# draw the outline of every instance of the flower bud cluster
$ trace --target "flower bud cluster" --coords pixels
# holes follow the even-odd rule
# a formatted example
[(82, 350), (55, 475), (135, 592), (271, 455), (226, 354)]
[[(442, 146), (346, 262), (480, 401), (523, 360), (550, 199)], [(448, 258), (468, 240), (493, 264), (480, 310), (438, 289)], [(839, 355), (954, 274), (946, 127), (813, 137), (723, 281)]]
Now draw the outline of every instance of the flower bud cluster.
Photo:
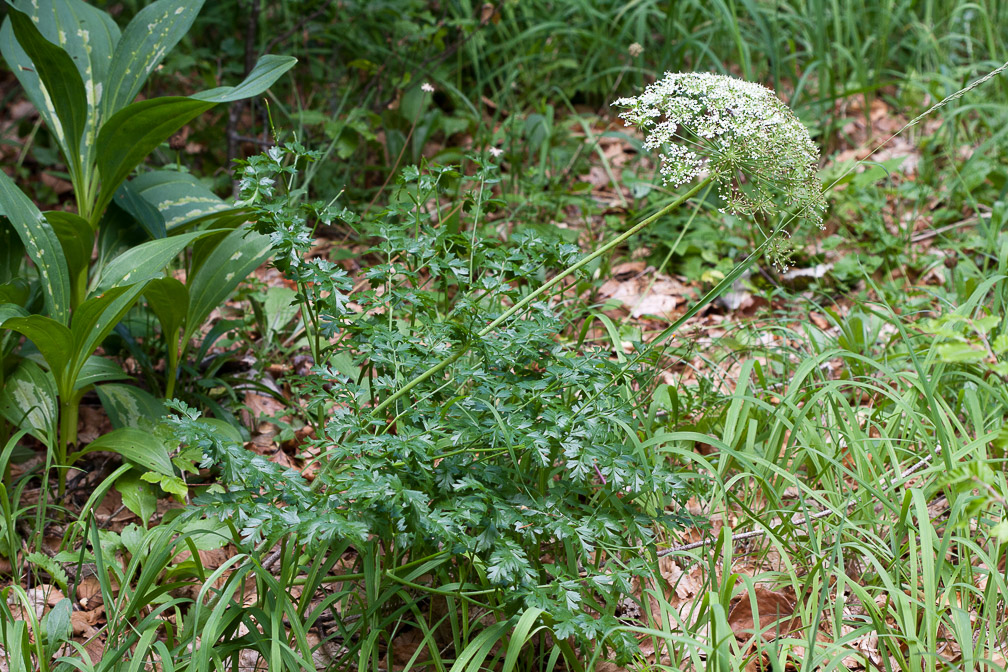
[(704, 73), (666, 73), (664, 78), (648, 86), (640, 96), (616, 100), (615, 105), (627, 108), (620, 116), (628, 126), (635, 126), (646, 132), (644, 148), (660, 152), (663, 183), (677, 186), (706, 175), (713, 178), (729, 212), (746, 215), (774, 213), (782, 209), (796, 211), (799, 216), (821, 223), (824, 204), (821, 185), (816, 174), (819, 154), (806, 129), (788, 107), (769, 88), (723, 75)]

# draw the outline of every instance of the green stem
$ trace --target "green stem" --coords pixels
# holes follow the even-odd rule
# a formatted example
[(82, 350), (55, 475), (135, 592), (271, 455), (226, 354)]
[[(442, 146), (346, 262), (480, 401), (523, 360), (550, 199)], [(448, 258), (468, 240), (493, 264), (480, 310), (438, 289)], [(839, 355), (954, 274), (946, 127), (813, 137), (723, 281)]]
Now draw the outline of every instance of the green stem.
[(72, 393), (61, 397), (60, 401), (59, 436), (57, 442), (56, 469), (58, 476), (58, 496), (61, 500), (65, 492), (67, 472), (67, 463), (68, 447), (72, 444), (76, 443), (79, 406), (79, 396)]
[[(491, 333), (499, 326), (565, 279), (596, 259), (612, 250), (640, 231), (678, 207), (691, 198), (711, 182), (712, 178), (708, 177), (657, 212), (643, 220), (606, 244), (599, 248), (547, 282), (506, 311), (476, 334), (476, 339), (481, 339)], [(449, 357), (441, 361), (413, 379), (373, 409), (372, 416), (377, 418), (387, 408), (419, 385), (457, 361), (472, 347), (472, 340)]]
[(166, 337), (168, 361), (168, 370), (165, 391), (165, 398), (170, 399), (174, 398), (174, 391), (178, 376), (178, 369), (181, 353), (179, 343), (180, 330), (176, 329), (174, 332)]

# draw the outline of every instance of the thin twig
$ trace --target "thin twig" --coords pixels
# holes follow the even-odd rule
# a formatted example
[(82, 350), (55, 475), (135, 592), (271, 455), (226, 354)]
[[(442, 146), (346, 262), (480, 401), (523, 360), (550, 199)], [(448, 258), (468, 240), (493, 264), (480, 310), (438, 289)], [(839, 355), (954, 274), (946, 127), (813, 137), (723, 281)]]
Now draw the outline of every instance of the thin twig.
[[(911, 475), (931, 462), (942, 451), (939, 444), (932, 452), (901, 473), (899, 478), (888, 481), (883, 477), (879, 482), (880, 487), (887, 490), (904, 481)], [(691, 550), (705, 546), (709, 540), (702, 540), (696, 542), (675, 546), (657, 552), (657, 557), (663, 557), (674, 553)], [(766, 535), (769, 531), (764, 528), (731, 536), (734, 541), (741, 541)], [(832, 509), (826, 509), (813, 514), (805, 514), (803, 522), (808, 523), (839, 512)], [(858, 498), (855, 494), (849, 498), (843, 507), (845, 510), (857, 503)]]

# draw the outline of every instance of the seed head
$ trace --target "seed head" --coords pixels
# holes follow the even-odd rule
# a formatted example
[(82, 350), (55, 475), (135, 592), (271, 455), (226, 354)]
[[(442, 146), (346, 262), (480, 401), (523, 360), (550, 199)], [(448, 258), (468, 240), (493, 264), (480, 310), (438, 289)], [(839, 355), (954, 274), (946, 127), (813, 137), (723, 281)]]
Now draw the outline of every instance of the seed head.
[(705, 175), (712, 176), (729, 211), (744, 215), (763, 214), (795, 209), (798, 215), (820, 224), (825, 203), (816, 173), (819, 154), (807, 131), (791, 110), (770, 90), (760, 85), (726, 76), (707, 73), (666, 73), (664, 78), (648, 86), (640, 96), (618, 99), (614, 104), (627, 109), (619, 115), (630, 126), (640, 127), (646, 134), (644, 148), (660, 151), (662, 182), (677, 186)]

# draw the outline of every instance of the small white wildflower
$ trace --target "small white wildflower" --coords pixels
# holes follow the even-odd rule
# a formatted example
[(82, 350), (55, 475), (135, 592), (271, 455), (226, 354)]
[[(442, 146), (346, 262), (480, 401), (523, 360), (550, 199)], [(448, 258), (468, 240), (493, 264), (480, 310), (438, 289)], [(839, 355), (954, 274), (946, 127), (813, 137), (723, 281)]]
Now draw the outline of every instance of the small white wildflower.
[(488, 147), (488, 151), (494, 158), (498, 158), (503, 154), (503, 150), (499, 148), (495, 147)]
[(666, 73), (664, 78), (647, 87), (640, 96), (618, 99), (614, 104), (628, 109), (618, 115), (630, 126), (636, 126), (645, 131), (644, 149), (659, 151), (663, 181), (677, 186), (704, 175), (712, 176), (730, 212), (749, 215), (779, 211), (778, 197), (805, 218), (821, 223), (824, 200), (816, 173), (819, 154), (806, 129), (787, 106), (769, 88), (727, 76), (707, 73)]
[(435, 90), (433, 86), (429, 82), (425, 82), (421, 84), (421, 90), (427, 93), (433, 93)]
[(643, 48), (641, 44), (637, 42), (631, 43), (628, 48), (628, 52), (630, 56), (635, 58), (642, 54)]

